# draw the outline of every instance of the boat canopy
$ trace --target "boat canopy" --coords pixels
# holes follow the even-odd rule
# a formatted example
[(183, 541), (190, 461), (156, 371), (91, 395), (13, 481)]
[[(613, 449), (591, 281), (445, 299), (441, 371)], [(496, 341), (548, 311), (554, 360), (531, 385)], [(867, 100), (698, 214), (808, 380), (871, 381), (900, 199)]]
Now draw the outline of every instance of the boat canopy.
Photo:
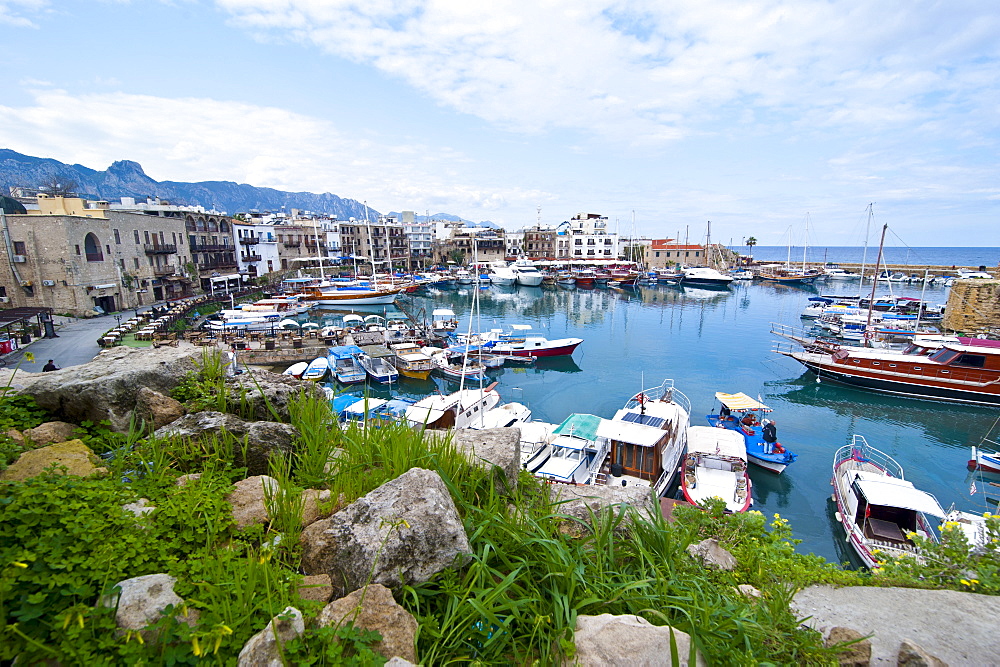
[(743, 393), (730, 394), (721, 392), (716, 392), (715, 397), (724, 405), (731, 410), (743, 411), (744, 410), (759, 410), (765, 412), (773, 411), (767, 406)]
[(348, 406), (345, 410), (346, 413), (361, 415), (367, 414), (370, 411), (385, 405), (388, 401), (384, 399), (369, 397), (357, 401)]
[(432, 317), (437, 318), (449, 318), (453, 319), (456, 317), (454, 311), (450, 309), (444, 308), (434, 309), (432, 312)]
[(597, 429), (597, 435), (610, 440), (645, 447), (655, 447), (668, 433), (662, 429), (624, 421), (602, 419)]
[(364, 353), (360, 347), (353, 345), (349, 346), (335, 346), (329, 348), (329, 354), (336, 359), (346, 359), (358, 354)]
[(553, 434), (558, 435), (567, 435), (582, 438), (589, 441), (593, 441), (597, 437), (598, 429), (602, 421), (600, 417), (589, 414), (570, 414), (559, 426), (554, 429)]
[(688, 430), (688, 451), (711, 455), (732, 457), (746, 460), (746, 447), (744, 437), (738, 432), (730, 429), (704, 426), (690, 426)]
[(864, 496), (865, 500), (872, 505), (907, 509), (941, 518), (946, 514), (934, 496), (926, 492), (917, 489), (908, 481), (884, 475), (859, 471), (854, 478), (854, 484)]

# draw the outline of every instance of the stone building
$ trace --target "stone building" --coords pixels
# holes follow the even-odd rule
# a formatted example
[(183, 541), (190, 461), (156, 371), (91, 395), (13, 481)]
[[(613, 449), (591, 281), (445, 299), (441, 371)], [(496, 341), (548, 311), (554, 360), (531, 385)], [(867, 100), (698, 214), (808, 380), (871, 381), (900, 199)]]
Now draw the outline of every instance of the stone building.
[(410, 251), (404, 226), (395, 216), (381, 216), (375, 221), (358, 221), (352, 218), (339, 224), (342, 253), (356, 259), (359, 272), (371, 274), (373, 264), (379, 272), (392, 270), (393, 267), (406, 267), (410, 260)]
[(474, 263), (485, 264), (504, 261), (507, 253), (506, 242), (503, 229), (472, 227), (452, 228), (450, 237), (444, 240), (436, 242), (434, 248), (434, 258), (437, 264), (443, 265), (450, 261), (464, 265), (470, 265)]
[(969, 334), (990, 333), (1000, 332), (1000, 280), (969, 279), (953, 281), (942, 324), (946, 330)]
[(191, 285), (183, 270), (191, 258), (184, 246), (185, 224), (180, 211), (145, 211), (133, 206), (86, 201), (78, 198), (38, 196), (37, 203), (24, 214), (3, 215), (3, 231), (6, 238), (5, 252), (0, 253), (0, 301), (11, 306), (48, 307), (57, 312), (82, 316), (131, 308), (157, 301), (182, 297), (191, 293)]
[(705, 249), (702, 245), (682, 244), (672, 239), (652, 239), (646, 254), (646, 259), (650, 268), (661, 269), (676, 265), (685, 265), (689, 266), (704, 265), (705, 261)]

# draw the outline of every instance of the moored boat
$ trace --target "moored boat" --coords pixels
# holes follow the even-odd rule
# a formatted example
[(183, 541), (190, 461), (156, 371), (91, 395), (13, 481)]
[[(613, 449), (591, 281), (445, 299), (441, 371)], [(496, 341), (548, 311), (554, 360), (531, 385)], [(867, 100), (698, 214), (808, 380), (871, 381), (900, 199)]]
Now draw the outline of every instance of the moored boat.
[(429, 355), (423, 353), (420, 347), (413, 343), (398, 343), (390, 345), (390, 349), (394, 352), (393, 364), (401, 375), (414, 379), (427, 380), (435, 367)]
[(734, 280), (732, 276), (727, 275), (709, 267), (689, 267), (682, 269), (682, 273), (681, 284), (692, 284), (724, 287), (729, 285)]
[(544, 279), (544, 275), (537, 269), (532, 261), (527, 259), (519, 259), (510, 267), (515, 276), (516, 284), (524, 286), (537, 286), (541, 285)]
[[(526, 336), (524, 341), (519, 342), (513, 341), (503, 341), (493, 342), (492, 347), (488, 348), (495, 354), (524, 357), (542, 357), (572, 355), (574, 351), (584, 340), (579, 338), (567, 338), (550, 340), (540, 336)], [(483, 347), (487, 347), (490, 343), (486, 343)]]
[(912, 483), (904, 479), (902, 467), (888, 455), (868, 445), (863, 436), (854, 435), (851, 444), (840, 448), (833, 457), (833, 498), (837, 506), (836, 518), (844, 528), (849, 542), (864, 564), (871, 568), (878, 567), (880, 556), (897, 557), (908, 555), (919, 558), (919, 553), (911, 535), (915, 534), (937, 541), (932, 522), (926, 517), (944, 518), (945, 512), (933, 495), (915, 488)]
[(301, 378), (305, 380), (316, 381), (320, 381), (324, 379), (330, 371), (330, 364), (328, 358), (324, 357), (318, 357), (309, 362), (304, 372), (302, 373)]
[(719, 498), (724, 502), (726, 511), (734, 513), (747, 511), (752, 506), (752, 488), (747, 469), (747, 456), (743, 438), (733, 430), (699, 426), (690, 426), (688, 430), (687, 454), (682, 468), (681, 487), (686, 501), (698, 506), (713, 498)]
[(716, 392), (715, 397), (721, 404), (719, 413), (707, 415), (706, 419), (711, 426), (724, 428), (737, 432), (743, 437), (749, 462), (779, 474), (790, 464), (796, 460), (797, 455), (786, 449), (777, 439), (774, 421), (764, 417), (765, 414), (772, 412), (771, 408), (743, 393), (731, 394)]
[(376, 357), (362, 352), (355, 355), (358, 362), (370, 378), (376, 382), (383, 384), (390, 384), (398, 381), (399, 373), (388, 360), (386, 357)]
[(368, 375), (355, 356), (364, 352), (358, 346), (352, 346), (337, 346), (328, 348), (328, 358), (330, 362), (330, 371), (339, 383), (347, 385), (364, 382)]
[(432, 311), (432, 327), (435, 332), (451, 332), (458, 328), (458, 321), (455, 312), (448, 308), (439, 308)]
[(495, 383), (485, 388), (464, 389), (445, 395), (436, 394), (422, 398), (406, 411), (406, 418), (409, 424), (432, 429), (468, 428), (479, 419), (479, 415), (496, 407), (501, 399), (495, 390)]
[(979, 470), (1000, 475), (1000, 452), (987, 452), (972, 445), (971, 452), (971, 457), (968, 463), (969, 470)]
[(282, 374), (284, 375), (288, 375), (300, 378), (307, 368), (309, 364), (303, 360), (302, 362), (297, 362), (285, 369)]

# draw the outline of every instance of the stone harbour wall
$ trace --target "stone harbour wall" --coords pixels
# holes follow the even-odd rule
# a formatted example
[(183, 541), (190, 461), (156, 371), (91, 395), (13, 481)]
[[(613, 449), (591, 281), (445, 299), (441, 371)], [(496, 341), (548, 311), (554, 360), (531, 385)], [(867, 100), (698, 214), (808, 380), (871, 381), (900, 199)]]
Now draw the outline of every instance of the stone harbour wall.
[(952, 284), (942, 326), (947, 330), (970, 334), (985, 333), (1000, 331), (1000, 280), (970, 279), (966, 280), (957, 280)]

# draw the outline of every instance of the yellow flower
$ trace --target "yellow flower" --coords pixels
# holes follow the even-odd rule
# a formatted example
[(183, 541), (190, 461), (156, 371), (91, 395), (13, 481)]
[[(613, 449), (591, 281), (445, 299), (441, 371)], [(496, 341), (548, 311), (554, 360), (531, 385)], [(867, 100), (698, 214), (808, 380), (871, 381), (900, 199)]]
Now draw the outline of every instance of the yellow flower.
[(24, 357), (29, 363), (33, 363), (35, 360), (33, 353), (29, 351), (25, 352)]
[(27, 568), (28, 566), (27, 564), (19, 561), (14, 561), (12, 564), (13, 566), (21, 568)]
[(192, 640), (192, 650), (195, 656), (200, 656), (204, 653), (198, 641), (198, 637), (193, 635)]

